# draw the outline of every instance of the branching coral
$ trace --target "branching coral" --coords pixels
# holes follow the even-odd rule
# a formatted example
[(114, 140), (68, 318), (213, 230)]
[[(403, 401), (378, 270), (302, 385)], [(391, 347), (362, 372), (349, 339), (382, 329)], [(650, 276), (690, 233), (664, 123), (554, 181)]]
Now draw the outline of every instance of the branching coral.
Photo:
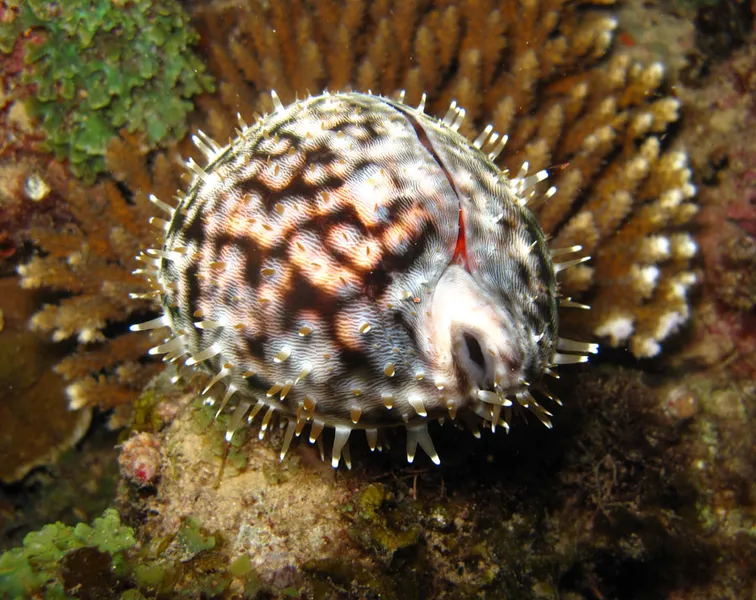
[(107, 0), (71, 0), (54, 4), (44, 0), (7, 0), (2, 8), (3, 21), (0, 25), (0, 50), (10, 52), (19, 36), (27, 36), (30, 30), (36, 32), (36, 39), (25, 45), (24, 59), (27, 66), (23, 82), (34, 85), (33, 112), (40, 119), (47, 136), (46, 144), (58, 159), (68, 159), (72, 172), (90, 180), (105, 168), (104, 154), (108, 143), (121, 127), (144, 133), (149, 144), (155, 146), (169, 140), (183, 138), (187, 129), (187, 116), (193, 108), (192, 97), (212, 87), (211, 79), (204, 73), (204, 66), (190, 48), (197, 38), (179, 4), (173, 0), (114, 2)]
[[(43, 251), (20, 268), (21, 284), (27, 288), (45, 288), (65, 294), (59, 301), (44, 306), (31, 320), (33, 329), (50, 334), (57, 342), (76, 336), (80, 348), (55, 368), (69, 381), (68, 392), (73, 409), (95, 403), (107, 408), (130, 402), (156, 369), (155, 365), (138, 363), (151, 343), (148, 338), (118, 331), (117, 325), (134, 314), (151, 309), (151, 299), (142, 297), (135, 299), (129, 295), (139, 292), (143, 285), (138, 275), (131, 273), (141, 266), (135, 258), (145, 243), (153, 243), (156, 231), (145, 224), (153, 210), (147, 197), (150, 192), (169, 193), (177, 188), (173, 167), (162, 154), (155, 157), (153, 172), (147, 171), (144, 166), (145, 147), (138, 144), (136, 139), (127, 136), (113, 143), (111, 155), (117, 166), (116, 176), (128, 177), (133, 193), (124, 196), (114, 181), (109, 180), (91, 189), (70, 182), (50, 192), (63, 198), (71, 217), (70, 225), (61, 231), (42, 221), (30, 229), (30, 236)], [(116, 331), (103, 332), (110, 325)]]
[[(562, 293), (589, 302), (595, 309), (571, 320), (616, 346), (627, 344), (639, 358), (658, 354), (661, 342), (689, 319), (688, 288), (697, 280), (689, 265), (698, 248), (684, 228), (696, 211), (685, 153), (666, 146), (665, 135), (678, 116), (679, 101), (661, 92), (664, 69), (659, 63), (644, 67), (619, 54), (606, 60), (616, 22), (602, 7), (613, 1), (503, 0), (368, 2), (338, 3), (322, 0), (309, 4), (293, 1), (272, 3), (252, 2), (242, 11), (235, 5), (213, 4), (197, 7), (194, 17), (208, 53), (212, 70), (219, 75), (222, 103), (250, 119), (255, 108), (267, 106), (266, 92), (274, 87), (285, 102), (311, 91), (352, 88), (390, 94), (404, 88), (407, 101), (419, 102), (425, 92), (430, 113), (443, 115), (453, 99), (468, 112), (461, 130), (471, 136), (491, 122), (495, 130), (510, 135), (501, 163), (516, 173), (526, 160), (532, 169), (550, 168), (558, 191), (543, 207), (536, 207), (542, 225), (559, 246), (580, 244), (593, 261), (567, 272)], [(229, 134), (229, 122), (216, 112), (210, 128), (218, 135)]]

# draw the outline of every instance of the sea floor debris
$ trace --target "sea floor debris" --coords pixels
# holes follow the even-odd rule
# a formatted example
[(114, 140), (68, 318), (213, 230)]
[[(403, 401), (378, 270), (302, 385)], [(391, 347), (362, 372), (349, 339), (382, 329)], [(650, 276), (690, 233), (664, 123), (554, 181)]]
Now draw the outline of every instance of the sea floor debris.
[(277, 446), (283, 441), (283, 430), (275, 428), (260, 442), (256, 429), (238, 432), (226, 449), (224, 416), (216, 423), (213, 410), (188, 396), (173, 399), (179, 407), (156, 435), (164, 451), (160, 471), (151, 489), (130, 482), (122, 485), (117, 505), (143, 538), (171, 538), (192, 518), (216, 539), (213, 561), (248, 561), (264, 588), (284, 597), (284, 589), (301, 598), (358, 598), (375, 593), (387, 598), (457, 598), (490, 597), (545, 598), (644, 597), (658, 593), (704, 599), (726, 589), (749, 589), (756, 581), (734, 552), (756, 553), (751, 531), (756, 524), (756, 506), (742, 497), (752, 493), (750, 451), (754, 436), (748, 425), (756, 391), (747, 381), (729, 381), (720, 375), (696, 378), (652, 375), (604, 363), (563, 376), (566, 406), (556, 414), (554, 431), (533, 425), (514, 429), (509, 435), (484, 433), (478, 441), (448, 423), (433, 432), (448, 459), (438, 468), (423, 457), (414, 466), (405, 465), (401, 438), (383, 453), (371, 454), (366, 444), (353, 448), (353, 471), (333, 470), (321, 460), (319, 449), (299, 438), (281, 463)]

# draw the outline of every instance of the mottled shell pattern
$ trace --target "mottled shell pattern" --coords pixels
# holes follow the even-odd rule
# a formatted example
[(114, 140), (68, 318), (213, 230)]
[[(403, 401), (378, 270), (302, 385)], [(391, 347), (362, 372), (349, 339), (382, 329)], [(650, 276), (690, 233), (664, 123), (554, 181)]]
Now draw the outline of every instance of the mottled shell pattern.
[(181, 365), (209, 370), (212, 377), (205, 393), (221, 381), (225, 386), (219, 409), (235, 404), (227, 435), (228, 440), (243, 421), (262, 413), (261, 438), (275, 416), (287, 425), (281, 456), (308, 425), (309, 441), (322, 443), (323, 428), (334, 428), (331, 459), (335, 468), (342, 457), (350, 464), (348, 439), (354, 430), (362, 429), (372, 450), (379, 444), (379, 429), (401, 425), (407, 429), (407, 460), (413, 461), (418, 443), (434, 462), (440, 462), (426, 427), (429, 421), (452, 417), (476, 430), (479, 423), (508, 428), (514, 410), (527, 408), (549, 427), (549, 414), (534, 395), (549, 397), (540, 382), (555, 364), (583, 362), (598, 346), (558, 338), (558, 304), (575, 304), (558, 297), (556, 275), (560, 269), (584, 259), (554, 264), (553, 255), (579, 250), (579, 246), (552, 252), (536, 220), (525, 205), (544, 172), (526, 178), (527, 166), (511, 179), (493, 164), (507, 139), (486, 128), (474, 142), (457, 133), (465, 112), (453, 103), (444, 119), (434, 118), (402, 101), (361, 93), (322, 94), (284, 107), (273, 92), (274, 111), (251, 126), (241, 123), (238, 136), (223, 148), (201, 133), (194, 139), (209, 161), (204, 168), (189, 160), (194, 178), (175, 209), (153, 197), (154, 202), (169, 213), (163, 247), (141, 255), (148, 278), (160, 295), (164, 316), (131, 328), (139, 330), (169, 326), (173, 334), (150, 352)]

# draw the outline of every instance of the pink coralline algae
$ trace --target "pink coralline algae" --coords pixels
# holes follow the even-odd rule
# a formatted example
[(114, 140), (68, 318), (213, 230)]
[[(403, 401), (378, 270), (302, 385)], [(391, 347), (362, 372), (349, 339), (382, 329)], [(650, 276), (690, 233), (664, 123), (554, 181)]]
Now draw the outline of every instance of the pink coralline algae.
[(120, 469), (123, 477), (139, 486), (146, 486), (155, 482), (160, 474), (162, 458), (161, 445), (159, 441), (154, 435), (147, 433), (137, 433), (123, 443), (118, 460)]

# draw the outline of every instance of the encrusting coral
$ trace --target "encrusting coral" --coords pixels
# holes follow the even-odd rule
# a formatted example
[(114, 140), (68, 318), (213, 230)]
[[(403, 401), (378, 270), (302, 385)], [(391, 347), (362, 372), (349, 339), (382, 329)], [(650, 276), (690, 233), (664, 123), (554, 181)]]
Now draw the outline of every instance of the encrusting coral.
[(31, 109), (47, 135), (46, 146), (60, 160), (67, 159), (73, 173), (90, 181), (105, 168), (105, 152), (108, 144), (121, 127), (145, 134), (146, 140), (153, 148), (182, 137), (187, 133), (187, 116), (193, 110), (192, 96), (212, 89), (212, 80), (204, 73), (204, 65), (190, 49), (197, 37), (179, 3), (174, 0), (139, 0), (121, 3), (108, 0), (70, 0), (58, 4), (44, 0), (6, 0), (0, 7), (0, 51), (11, 52), (20, 40), (24, 40), (24, 83), (32, 85)]
[[(526, 161), (532, 170), (550, 169), (557, 193), (536, 211), (543, 229), (554, 238), (555, 248), (579, 243), (592, 261), (567, 272), (562, 287), (563, 294), (587, 302), (594, 308), (571, 320), (617, 347), (627, 344), (638, 358), (658, 355), (661, 343), (690, 318), (687, 291), (696, 280), (690, 264), (698, 248), (685, 227), (697, 210), (685, 153), (667, 146), (664, 136), (678, 117), (679, 102), (662, 91), (663, 67), (660, 63), (644, 67), (619, 54), (606, 59), (617, 21), (603, 9), (610, 1), (569, 3), (551, 0), (472, 0), (468, 2), (352, 2), (342, 5), (324, 0), (311, 4), (250, 2), (245, 9), (223, 4), (199, 5), (193, 16), (209, 57), (211, 70), (219, 76), (222, 103), (251, 120), (255, 109), (269, 106), (268, 89), (275, 88), (284, 103), (319, 89), (356, 89), (388, 94), (404, 89), (407, 102), (419, 102), (424, 93), (429, 113), (443, 115), (452, 100), (465, 109), (468, 117), (459, 130), (472, 137), (489, 122), (494, 130), (510, 136), (499, 161), (515, 174)], [(220, 137), (230, 134), (231, 121), (216, 111), (210, 114), (209, 130)]]

